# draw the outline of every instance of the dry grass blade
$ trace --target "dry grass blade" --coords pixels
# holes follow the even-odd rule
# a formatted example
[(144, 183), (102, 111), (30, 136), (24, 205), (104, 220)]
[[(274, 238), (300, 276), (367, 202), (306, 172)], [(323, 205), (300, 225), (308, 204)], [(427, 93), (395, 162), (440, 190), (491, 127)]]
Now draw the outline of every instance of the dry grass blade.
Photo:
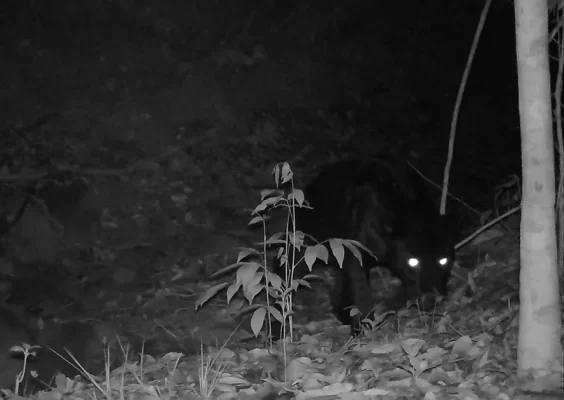
[[(240, 326), (241, 322), (231, 333), (217, 352), (213, 358), (212, 358), (211, 354), (204, 355), (203, 343), (200, 343), (200, 362), (198, 370), (199, 389), (200, 391), (199, 395), (206, 399), (210, 399), (212, 394), (225, 370), (227, 365), (226, 363), (220, 363), (218, 366), (218, 359), (225, 347)], [(213, 372), (213, 377), (209, 377)], [(214, 371), (214, 366), (217, 369)]]

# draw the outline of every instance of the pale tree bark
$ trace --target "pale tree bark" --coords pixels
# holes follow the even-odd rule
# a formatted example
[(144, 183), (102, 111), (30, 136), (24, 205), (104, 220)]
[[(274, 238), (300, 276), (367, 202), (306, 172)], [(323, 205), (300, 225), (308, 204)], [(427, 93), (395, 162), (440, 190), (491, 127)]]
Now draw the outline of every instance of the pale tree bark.
[(562, 363), (561, 330), (555, 225), (555, 183), (549, 66), (548, 61), (548, 19), (547, 0), (516, 0), (515, 4), (520, 123), (521, 127), (523, 176), (521, 235), (520, 310), (518, 360), (520, 370), (544, 370), (553, 371)]

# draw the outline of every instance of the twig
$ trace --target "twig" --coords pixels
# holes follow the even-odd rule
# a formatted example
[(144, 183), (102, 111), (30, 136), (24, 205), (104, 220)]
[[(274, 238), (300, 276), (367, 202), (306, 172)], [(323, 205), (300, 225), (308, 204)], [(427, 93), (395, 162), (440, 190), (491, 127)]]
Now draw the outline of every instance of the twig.
[[(441, 187), (436, 183), (427, 177), (412, 164), (413, 163), (408, 162), (408, 165), (418, 174), (426, 181), (440, 190), (441, 190)], [(449, 192), (447, 190), (447, 195), (453, 199), (457, 201), (470, 210), (480, 216), (483, 214), (459, 198), (453, 195)]]
[(444, 171), (443, 188), (443, 192), (441, 198), (440, 213), (444, 215), (446, 210), (446, 200), (448, 191), (449, 177), (451, 167), (453, 158), (455, 136), (456, 134), (456, 128), (464, 91), (467, 83), (470, 71), (485, 22), (492, 0), (487, 0), (482, 11), (468, 58), (463, 75), (457, 96), (453, 113), (453, 117), (451, 122), (449, 144), (448, 149), (447, 160)]
[(477, 230), (469, 236), (454, 246), (456, 250), (463, 246), (469, 242), (481, 233), (486, 230), (493, 225), (502, 220), (515, 213), (521, 209), (521, 205), (510, 210), (498, 217), (488, 223)]

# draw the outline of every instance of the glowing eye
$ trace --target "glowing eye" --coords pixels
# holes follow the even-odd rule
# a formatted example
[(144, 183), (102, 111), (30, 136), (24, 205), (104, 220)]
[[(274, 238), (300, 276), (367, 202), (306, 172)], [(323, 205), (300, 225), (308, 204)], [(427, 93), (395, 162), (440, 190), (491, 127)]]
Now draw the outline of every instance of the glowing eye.
[(416, 258), (409, 258), (407, 263), (408, 263), (409, 266), (413, 268), (418, 266), (419, 264), (419, 260)]
[(440, 259), (439, 259), (438, 263), (440, 264), (438, 265), (444, 266), (448, 264), (449, 260), (449, 259), (445, 257)]

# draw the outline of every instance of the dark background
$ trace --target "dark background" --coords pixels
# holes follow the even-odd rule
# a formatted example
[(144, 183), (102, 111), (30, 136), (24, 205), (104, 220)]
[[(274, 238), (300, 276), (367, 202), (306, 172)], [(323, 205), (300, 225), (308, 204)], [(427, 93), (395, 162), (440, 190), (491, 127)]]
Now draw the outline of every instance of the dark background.
[[(29, 101), (47, 103), (55, 112), (70, 106), (62, 98), (70, 91), (91, 91), (95, 84), (87, 82), (96, 71), (75, 71), (72, 77), (62, 72), (74, 63), (79, 70), (88, 67), (79, 63), (112, 48), (118, 52), (107, 58), (127, 57), (126, 53), (119, 54), (119, 44), (126, 42), (130, 50), (167, 46), (170, 50), (167, 63), (192, 61), (223, 47), (239, 49), (250, 54), (255, 43), (263, 44), (271, 63), (277, 64), (281, 75), (299, 80), (304, 92), (282, 96), (270, 88), (268, 97), (247, 88), (248, 97), (267, 97), (268, 109), (300, 108), (313, 115), (319, 110), (355, 111), (356, 122), (362, 125), (356, 132), (356, 145), (366, 150), (365, 143), (381, 151), (397, 151), (399, 147), (413, 151), (425, 159), (424, 165), (435, 166), (431, 175), (436, 176), (445, 161), (448, 132), (455, 98), (483, 2), (473, 1), (424, 0), (396, 2), (346, 1), (144, 1), (133, 2), (101, 1), (76, 2), (56, 1), (10, 1), (3, 6), (2, 61), (4, 73), (3, 122), (12, 123), (34, 116)], [(515, 63), (513, 5), (507, 0), (496, 0), (490, 12), (465, 94), (458, 130), (452, 183), (454, 192), (473, 197), (470, 201), (483, 208), (490, 204), (475, 193), (485, 193), (512, 173), (519, 173), (519, 145)], [(47, 48), (53, 59), (43, 70), (38, 60), (23, 55), (25, 46)], [(32, 83), (35, 70), (42, 70), (43, 81), (52, 73), (61, 73), (52, 85)], [(373, 136), (393, 137), (392, 142), (383, 148)], [(159, 63), (158, 56), (152, 55), (140, 64)], [(261, 108), (252, 103), (245, 111), (249, 113)], [(299, 61), (309, 65), (301, 70), (294, 68)], [(28, 104), (17, 102), (19, 96), (28, 98)], [(14, 94), (5, 88), (19, 86)], [(172, 82), (161, 82), (162, 89)]]

